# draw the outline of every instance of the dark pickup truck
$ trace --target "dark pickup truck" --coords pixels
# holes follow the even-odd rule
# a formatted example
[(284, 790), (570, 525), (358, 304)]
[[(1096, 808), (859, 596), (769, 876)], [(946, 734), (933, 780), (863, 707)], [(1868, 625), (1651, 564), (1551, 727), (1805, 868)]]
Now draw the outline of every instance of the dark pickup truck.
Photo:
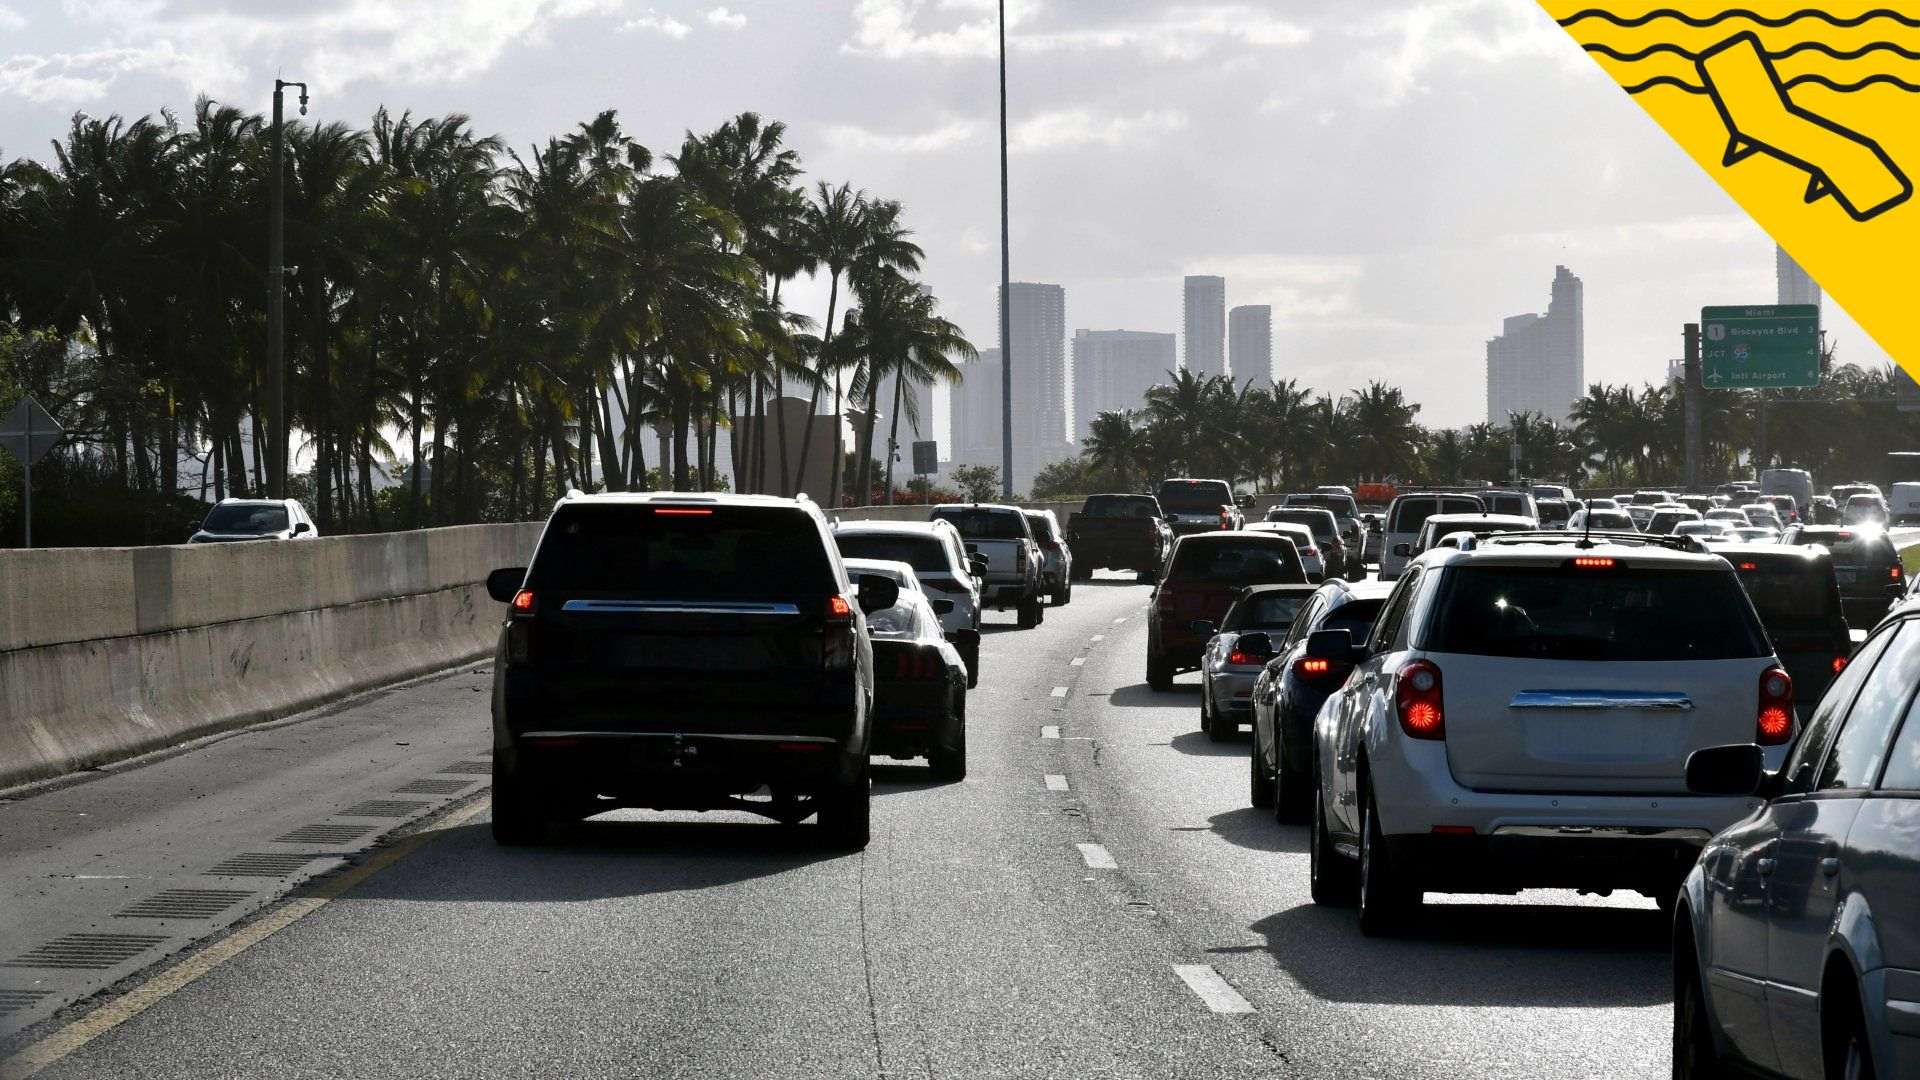
[(1152, 495), (1130, 494), (1098, 494), (1087, 497), (1080, 511), (1069, 516), (1066, 539), (1073, 554), (1072, 572), (1075, 580), (1087, 580), (1095, 569), (1135, 570), (1144, 584), (1156, 581), (1173, 541), (1158, 500)]

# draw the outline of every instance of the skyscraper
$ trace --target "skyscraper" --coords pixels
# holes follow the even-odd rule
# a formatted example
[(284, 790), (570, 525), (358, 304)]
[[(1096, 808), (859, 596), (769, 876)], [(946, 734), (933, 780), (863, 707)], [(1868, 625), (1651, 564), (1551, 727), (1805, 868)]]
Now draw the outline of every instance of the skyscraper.
[(1536, 412), (1557, 423), (1567, 423), (1572, 406), (1584, 393), (1583, 283), (1564, 266), (1557, 266), (1547, 313), (1513, 316), (1504, 320), (1502, 334), (1486, 342), (1487, 422), (1504, 426), (1512, 413)]
[(1176, 342), (1174, 334), (1118, 330), (1100, 331), (1077, 329), (1072, 342), (1073, 405), (1076, 439), (1085, 439), (1093, 417), (1100, 412), (1141, 409), (1147, 388), (1167, 381), (1177, 365)]
[(1183, 331), (1184, 367), (1197, 375), (1210, 376), (1226, 374), (1225, 354), (1226, 334), (1225, 311), (1225, 280), (1222, 276), (1187, 276), (1184, 280)]
[(1064, 290), (1060, 285), (1012, 282), (1009, 306), (1013, 379), (1013, 485), (1016, 493), (1026, 493), (1040, 468), (1071, 456), (1067, 427)]
[(1820, 306), (1822, 302), (1822, 292), (1820, 287), (1811, 277), (1783, 248), (1776, 246), (1776, 265), (1777, 303), (1783, 305), (1792, 304)]
[(950, 457), (956, 464), (997, 465), (1001, 462), (1002, 377), (1001, 351), (997, 348), (983, 348), (975, 361), (962, 365), (962, 381), (950, 390)]
[(1228, 317), (1229, 341), (1229, 369), (1238, 382), (1271, 377), (1272, 370), (1272, 308), (1267, 305), (1245, 305), (1232, 308)]

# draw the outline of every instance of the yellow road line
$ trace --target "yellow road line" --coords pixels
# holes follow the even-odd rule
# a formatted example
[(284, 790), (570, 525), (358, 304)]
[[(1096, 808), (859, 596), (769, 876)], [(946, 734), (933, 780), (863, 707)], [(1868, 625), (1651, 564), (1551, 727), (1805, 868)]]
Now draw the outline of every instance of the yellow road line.
[(266, 916), (217, 942), (0, 1062), (0, 1080), (26, 1080), (182, 989), (286, 927), (292, 925), (453, 828), (466, 823), (491, 805), (484, 798), (451, 813), (432, 830), (411, 834), (362, 863), (319, 883), (310, 895), (294, 898)]

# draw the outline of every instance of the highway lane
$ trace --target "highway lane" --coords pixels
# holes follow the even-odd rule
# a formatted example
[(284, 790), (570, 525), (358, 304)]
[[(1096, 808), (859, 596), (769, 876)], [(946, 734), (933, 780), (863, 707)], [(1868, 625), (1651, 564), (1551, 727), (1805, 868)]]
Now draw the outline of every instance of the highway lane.
[[(1348, 914), (1315, 910), (1307, 899), (1302, 834), (1246, 807), (1245, 742), (1215, 747), (1196, 732), (1197, 690), (1154, 694), (1143, 686), (1145, 588), (1117, 578), (1087, 584), (1033, 632), (995, 614), (984, 644), (984, 681), (970, 702), (971, 777), (962, 785), (933, 784), (916, 764), (878, 769), (875, 841), (864, 855), (836, 856), (809, 847), (805, 832), (740, 815), (618, 813), (565, 829), (544, 849), (498, 850), (487, 837), (484, 812), (431, 835), (431, 842), (81, 1047), (41, 1076), (997, 1076), (1646, 1076), (1665, 1071), (1664, 953), (1650, 903), (1564, 896), (1444, 906), (1430, 931), (1393, 943), (1361, 940)], [(484, 733), (484, 699), (436, 701), (436, 730), (458, 718)], [(27, 1042), (59, 1032), (84, 1006), (29, 1031)]]

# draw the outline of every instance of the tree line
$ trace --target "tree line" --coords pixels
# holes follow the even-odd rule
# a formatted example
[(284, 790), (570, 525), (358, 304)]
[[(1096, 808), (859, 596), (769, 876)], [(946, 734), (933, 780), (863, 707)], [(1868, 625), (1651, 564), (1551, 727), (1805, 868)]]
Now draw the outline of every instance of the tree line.
[[(719, 432), (785, 395), (813, 401), (806, 427), (857, 417), (855, 452), (831, 463), (833, 500), (867, 501), (893, 470), (875, 463), (876, 418), (916, 401), (904, 385), (952, 378), (975, 351), (917, 277), (923, 258), (898, 202), (821, 180), (807, 186), (783, 125), (745, 112), (659, 156), (626, 134), (612, 109), (523, 151), (477, 131), (466, 115), (422, 118), (379, 110), (364, 129), (338, 123), (285, 125), (287, 408), (303, 470), (289, 481), (327, 532), (528, 518), (569, 487), (711, 489), (720, 483)], [(257, 494), (264, 490), (269, 124), (261, 116), (202, 98), (189, 116), (75, 117), (45, 163), (21, 158), (0, 166), (0, 385), (39, 397), (73, 433), (61, 467), (94, 486), (157, 499)], [(746, 490), (790, 493), (808, 464), (743, 445)], [(824, 322), (786, 308), (781, 289), (805, 273), (828, 277)], [(773, 408), (771, 423), (745, 425), (749, 439), (778, 438), (786, 411)]]

